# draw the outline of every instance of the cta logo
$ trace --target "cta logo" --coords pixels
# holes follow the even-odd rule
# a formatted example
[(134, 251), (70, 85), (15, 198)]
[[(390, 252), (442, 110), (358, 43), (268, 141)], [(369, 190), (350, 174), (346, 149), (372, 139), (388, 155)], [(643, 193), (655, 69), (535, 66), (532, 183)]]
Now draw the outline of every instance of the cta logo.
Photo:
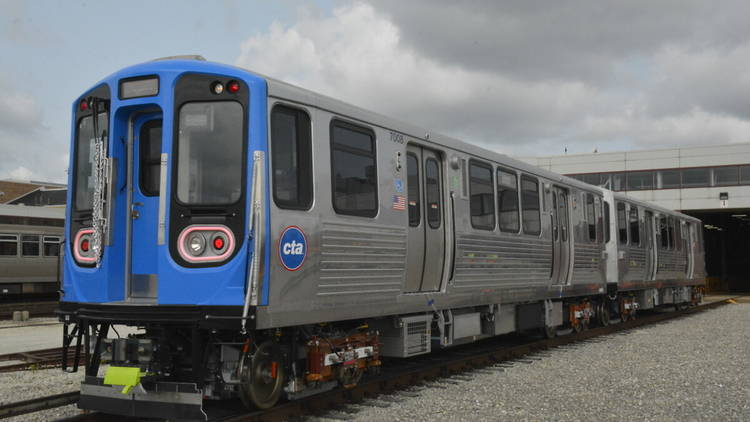
[(306, 257), (307, 249), (307, 245), (306, 238), (303, 231), (298, 226), (289, 226), (281, 234), (278, 247), (280, 260), (285, 269), (292, 271), (298, 270), (302, 265)]

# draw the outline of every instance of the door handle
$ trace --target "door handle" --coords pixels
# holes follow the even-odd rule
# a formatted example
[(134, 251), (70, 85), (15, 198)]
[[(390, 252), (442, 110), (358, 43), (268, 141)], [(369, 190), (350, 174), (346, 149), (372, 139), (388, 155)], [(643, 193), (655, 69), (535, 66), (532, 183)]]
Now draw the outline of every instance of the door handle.
[(134, 220), (139, 218), (140, 214), (136, 207), (143, 206), (143, 203), (139, 202), (135, 202), (131, 204), (131, 218)]

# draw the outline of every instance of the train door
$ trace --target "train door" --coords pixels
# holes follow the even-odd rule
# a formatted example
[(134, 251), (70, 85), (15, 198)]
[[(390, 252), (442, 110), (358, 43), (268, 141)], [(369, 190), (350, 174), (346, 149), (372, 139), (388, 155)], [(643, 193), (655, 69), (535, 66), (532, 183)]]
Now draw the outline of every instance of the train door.
[(654, 215), (653, 212), (646, 210), (644, 214), (645, 218), (645, 241), (646, 263), (646, 267), (645, 280), (654, 280), (657, 266), (657, 255), (655, 231)]
[(408, 145), (406, 161), (407, 173), (408, 235), (407, 258), (407, 276), (405, 288), (406, 292), (436, 291), (440, 289), (443, 273), (445, 246), (445, 232), (443, 198), (443, 174), (440, 156), (431, 150), (412, 145)]
[(158, 286), (157, 269), (157, 243), (161, 164), (162, 124), (161, 113), (145, 115), (135, 119), (133, 127), (133, 140), (131, 156), (130, 188), (132, 197), (130, 219), (131, 224), (130, 247), (130, 280), (128, 288), (128, 299), (156, 299)]
[(552, 280), (553, 284), (567, 284), (570, 265), (570, 243), (569, 235), (568, 190), (555, 186), (552, 190), (551, 195), (552, 202), (550, 207), (552, 224), (553, 260)]

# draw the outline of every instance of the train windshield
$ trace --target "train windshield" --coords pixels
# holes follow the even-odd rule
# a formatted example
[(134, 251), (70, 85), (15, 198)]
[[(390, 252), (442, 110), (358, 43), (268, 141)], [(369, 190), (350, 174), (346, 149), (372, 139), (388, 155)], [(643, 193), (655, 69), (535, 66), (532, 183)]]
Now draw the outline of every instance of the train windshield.
[(243, 108), (240, 103), (231, 101), (219, 102), (194, 102), (185, 104), (180, 110), (177, 155), (177, 198), (181, 203), (193, 205), (227, 205), (235, 203), (241, 197), (243, 153)]
[[(94, 133), (93, 116), (86, 116), (79, 121), (76, 148), (76, 159), (74, 180), (75, 188), (74, 199), (75, 209), (79, 211), (86, 210), (91, 210), (93, 205), (94, 181), (94, 177), (93, 173), (95, 153), (95, 140)], [(106, 113), (99, 113), (98, 126), (100, 131), (108, 129), (108, 117)]]

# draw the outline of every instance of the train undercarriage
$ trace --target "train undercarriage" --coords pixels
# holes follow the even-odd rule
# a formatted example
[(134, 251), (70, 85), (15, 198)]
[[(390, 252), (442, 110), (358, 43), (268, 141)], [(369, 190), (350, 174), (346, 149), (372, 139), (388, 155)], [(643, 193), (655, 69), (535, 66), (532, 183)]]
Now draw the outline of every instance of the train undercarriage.
[[(336, 388), (355, 386), (363, 376), (379, 372), (383, 357), (409, 357), (429, 353), (435, 349), (463, 344), (515, 331), (539, 333), (548, 337), (571, 331), (581, 331), (595, 325), (605, 326), (616, 320), (634, 319), (638, 311), (667, 305), (679, 308), (700, 303), (702, 292), (700, 287), (685, 286), (551, 300), (509, 305), (488, 305), (374, 319), (319, 324), (240, 333), (238, 320), (230, 315), (212, 315), (210, 310), (144, 316), (134, 309), (126, 315), (101, 317), (103, 309), (60, 312), (64, 327), (64, 354), (72, 345), (77, 356), (84, 355), (86, 377), (81, 386), (80, 408), (131, 416), (146, 416), (185, 420), (205, 420), (204, 400), (219, 400), (239, 397), (247, 407), (262, 409), (271, 407), (281, 400), (293, 400)], [(142, 327), (138, 333), (121, 338), (111, 324), (123, 324)], [(70, 367), (64, 366), (64, 370), (75, 371), (79, 369), (75, 363)], [(63, 355), (63, 365), (68, 363), (70, 356)]]

